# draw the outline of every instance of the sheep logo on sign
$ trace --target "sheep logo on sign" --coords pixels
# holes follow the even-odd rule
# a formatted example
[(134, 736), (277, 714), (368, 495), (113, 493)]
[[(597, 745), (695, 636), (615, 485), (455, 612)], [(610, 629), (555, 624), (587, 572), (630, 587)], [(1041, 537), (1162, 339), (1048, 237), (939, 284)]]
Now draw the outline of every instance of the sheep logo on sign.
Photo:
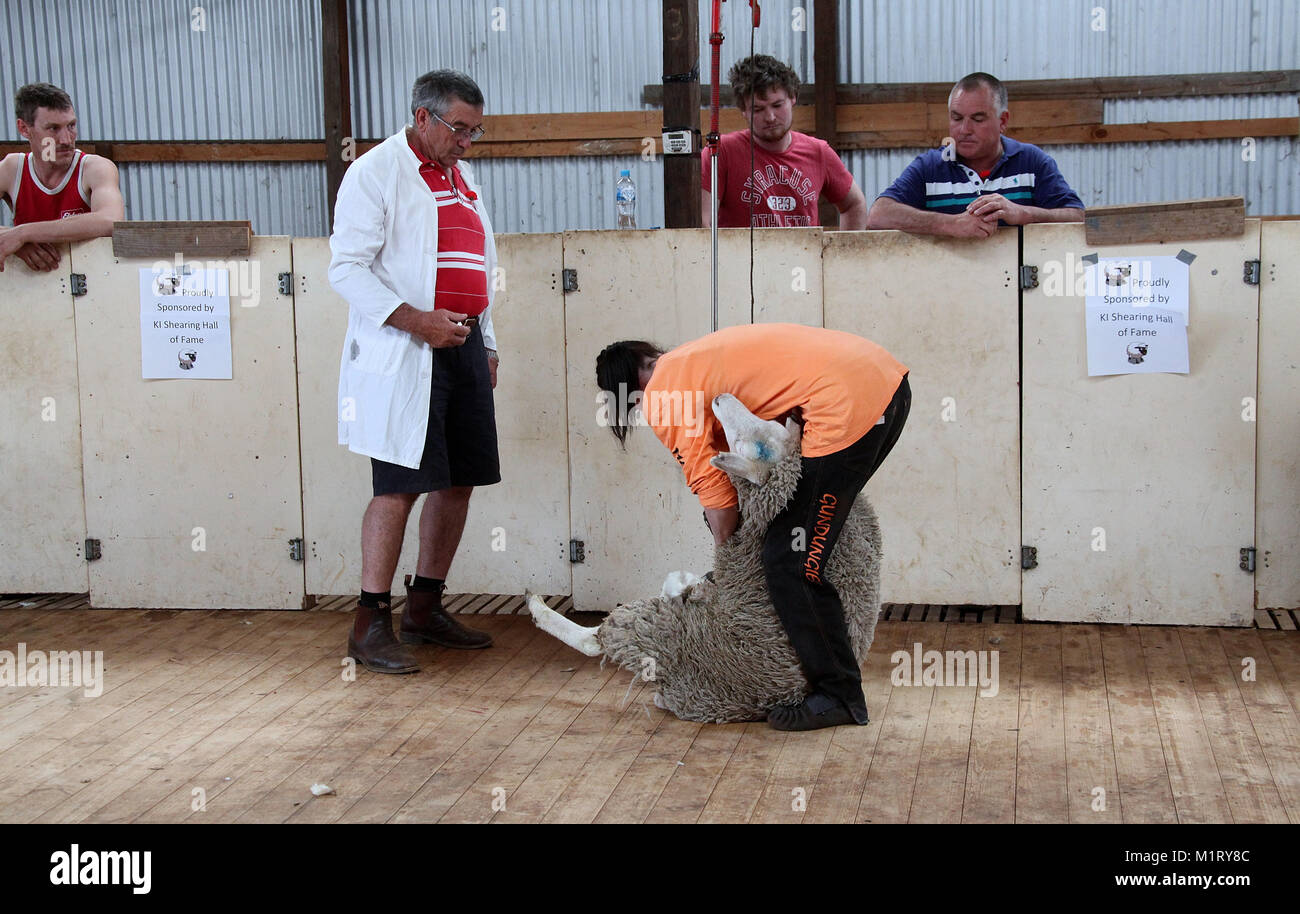
[(1107, 264), (1104, 269), (1105, 277), (1105, 284), (1109, 286), (1121, 287), (1131, 274), (1132, 265), (1127, 263), (1122, 263), (1118, 264)]
[(189, 349), (179, 351), (177, 355), (180, 369), (189, 370), (193, 369), (198, 357), (197, 351)]
[(1128, 361), (1133, 364), (1141, 364), (1144, 360), (1148, 353), (1149, 348), (1147, 344), (1129, 344), (1126, 349)]

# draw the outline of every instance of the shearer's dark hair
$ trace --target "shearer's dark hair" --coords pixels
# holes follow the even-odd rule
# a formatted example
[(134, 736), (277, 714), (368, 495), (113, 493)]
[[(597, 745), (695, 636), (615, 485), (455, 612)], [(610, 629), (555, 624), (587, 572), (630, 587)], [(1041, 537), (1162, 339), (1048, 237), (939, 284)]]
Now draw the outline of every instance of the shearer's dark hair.
[(44, 107), (52, 110), (65, 111), (73, 108), (72, 98), (65, 91), (49, 83), (39, 82), (25, 85), (19, 88), (15, 95), (15, 113), (17, 118), (28, 124), (33, 124), (37, 108)]
[(992, 75), (984, 72), (975, 72), (964, 77), (955, 84), (950, 92), (949, 102), (958, 90), (970, 92), (982, 87), (990, 90), (992, 94), (996, 113), (1000, 116), (1008, 108), (1008, 93), (1003, 83)]
[(483, 107), (484, 97), (478, 85), (467, 75), (461, 72), (449, 69), (441, 69), (426, 73), (418, 78), (413, 85), (411, 111), (413, 116), (421, 107), (439, 116), (444, 116), (453, 103), (453, 99), (458, 99), (473, 107)]
[(743, 110), (755, 94), (767, 94), (772, 87), (783, 88), (793, 101), (797, 96), (800, 85), (800, 79), (793, 69), (781, 61), (769, 55), (753, 55), (739, 61), (733, 65), (728, 75), (732, 88), (735, 104)]
[[(626, 403), (631, 391), (639, 390), (639, 373), (642, 362), (645, 358), (654, 359), (663, 354), (663, 350), (646, 341), (638, 340), (625, 340), (610, 344), (598, 354), (596, 362), (597, 383), (601, 390), (616, 398), (616, 404)], [(611, 410), (610, 429), (622, 448), (626, 449), (626, 439), (631, 427), (621, 409)]]

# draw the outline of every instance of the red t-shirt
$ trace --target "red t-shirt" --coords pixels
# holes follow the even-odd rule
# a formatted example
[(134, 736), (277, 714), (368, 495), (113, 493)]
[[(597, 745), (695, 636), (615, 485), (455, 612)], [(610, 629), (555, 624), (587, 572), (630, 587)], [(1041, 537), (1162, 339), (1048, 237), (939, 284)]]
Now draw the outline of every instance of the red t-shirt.
[(32, 153), (26, 154), (20, 167), (18, 178), (13, 188), (8, 190), (13, 205), (15, 226), (29, 223), (59, 220), (68, 216), (92, 212), (81, 184), (84, 156), (81, 150), (76, 150), (72, 164), (62, 182), (56, 188), (47, 188), (37, 178), (33, 167)]
[[(721, 136), (718, 159), (719, 183), (723, 191), (718, 203), (718, 227), (748, 227), (751, 201), (754, 227), (819, 226), (818, 203), (820, 194), (838, 205), (852, 188), (853, 178), (836, 153), (822, 140), (791, 130), (792, 144), (783, 154), (773, 154), (756, 145), (753, 149), (753, 170), (751, 175), (749, 131), (740, 131)], [(702, 188), (712, 191), (709, 151), (706, 147), (702, 154)]]
[(445, 309), (476, 317), (488, 307), (485, 258), (485, 235), (481, 220), (474, 205), (477, 198), (464, 181), (457, 167), (450, 170), (455, 184), (448, 180), (447, 170), (427, 159), (412, 145), (412, 149), (421, 162), (419, 170), (433, 194), (438, 206), (438, 241), (434, 309)]

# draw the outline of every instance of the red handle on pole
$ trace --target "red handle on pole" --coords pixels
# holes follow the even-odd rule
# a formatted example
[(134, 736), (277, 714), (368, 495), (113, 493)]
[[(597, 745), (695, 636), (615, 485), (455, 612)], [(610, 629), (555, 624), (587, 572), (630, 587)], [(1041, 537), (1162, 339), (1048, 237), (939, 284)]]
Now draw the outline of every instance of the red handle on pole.
[(708, 144), (716, 153), (719, 125), (720, 91), (720, 51), (723, 40), (720, 23), (720, 13), (722, 0), (713, 0), (712, 7), (710, 42), (711, 46), (711, 92), (710, 115), (710, 131), (708, 137)]

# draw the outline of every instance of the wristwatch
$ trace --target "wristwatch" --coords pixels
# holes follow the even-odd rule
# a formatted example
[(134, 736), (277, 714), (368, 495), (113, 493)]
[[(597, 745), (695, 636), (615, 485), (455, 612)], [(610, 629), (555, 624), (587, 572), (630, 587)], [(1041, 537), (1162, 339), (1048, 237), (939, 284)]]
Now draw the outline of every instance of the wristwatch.
[(485, 349), (489, 359), (497, 361), (499, 363), (500, 359), (497, 350), (493, 349)]

